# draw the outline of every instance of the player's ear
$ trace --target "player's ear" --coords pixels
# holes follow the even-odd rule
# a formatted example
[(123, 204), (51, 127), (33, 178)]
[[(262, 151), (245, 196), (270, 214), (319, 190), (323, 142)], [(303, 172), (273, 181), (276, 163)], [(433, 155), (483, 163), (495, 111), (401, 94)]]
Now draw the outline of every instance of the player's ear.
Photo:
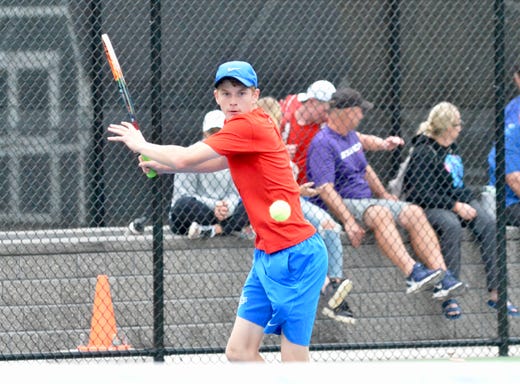
[(253, 96), (255, 103), (257, 102), (260, 97), (260, 89), (256, 88), (253, 91)]
[(219, 103), (218, 90), (219, 89), (214, 89), (213, 94), (214, 92), (214, 97), (217, 104), (220, 105)]

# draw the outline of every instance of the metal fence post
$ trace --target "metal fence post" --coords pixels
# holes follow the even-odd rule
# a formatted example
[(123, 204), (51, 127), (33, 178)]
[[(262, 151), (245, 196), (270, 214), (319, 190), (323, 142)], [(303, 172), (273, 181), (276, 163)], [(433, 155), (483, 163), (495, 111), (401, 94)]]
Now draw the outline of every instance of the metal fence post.
[(103, 112), (104, 106), (104, 93), (102, 77), (103, 50), (100, 37), (102, 32), (102, 0), (91, 0), (89, 3), (89, 28), (90, 42), (89, 46), (90, 52), (90, 73), (93, 111), (92, 124), (92, 142), (89, 154), (89, 186), (89, 216), (88, 221), (90, 227), (100, 227), (105, 225), (105, 209), (104, 204), (105, 200), (104, 189), (104, 146), (105, 140), (103, 136), (104, 130)]
[[(153, 294), (154, 318), (154, 361), (159, 362), (164, 361), (164, 278), (162, 207), (162, 177), (156, 177), (152, 182), (152, 205), (153, 237), (153, 284), (154, 290)], [(162, 96), (161, 77), (161, 4), (160, 0), (150, 0), (150, 23), (151, 45), (150, 59), (151, 73), (151, 116), (152, 142), (160, 143), (162, 122), (161, 121)]]
[(506, 220), (504, 212), (505, 208), (505, 149), (504, 132), (505, 82), (504, 77), (505, 69), (505, 35), (504, 31), (505, 17), (504, 0), (496, 0), (494, 4), (495, 18), (494, 42), (495, 56), (495, 128), (496, 150), (497, 212), (497, 256), (499, 285), (498, 312), (498, 322), (499, 356), (508, 356), (509, 336), (507, 310), (507, 276), (506, 231)]

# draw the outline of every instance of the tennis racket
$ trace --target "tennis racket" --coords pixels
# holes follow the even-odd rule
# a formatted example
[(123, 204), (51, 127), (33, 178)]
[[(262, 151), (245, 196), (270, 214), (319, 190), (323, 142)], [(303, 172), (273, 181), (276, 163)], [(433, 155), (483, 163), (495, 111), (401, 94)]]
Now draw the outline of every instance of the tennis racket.
[[(102, 41), (105, 53), (115, 81), (116, 81), (120, 93), (130, 118), (131, 122), (138, 131), (140, 129), (136, 117), (135, 109), (125, 80), (118, 60), (110, 40), (107, 34), (101, 34)], [(157, 176), (156, 171), (152, 169), (146, 174), (148, 178), (153, 178)], [(142, 156), (143, 160), (149, 160), (144, 156)]]

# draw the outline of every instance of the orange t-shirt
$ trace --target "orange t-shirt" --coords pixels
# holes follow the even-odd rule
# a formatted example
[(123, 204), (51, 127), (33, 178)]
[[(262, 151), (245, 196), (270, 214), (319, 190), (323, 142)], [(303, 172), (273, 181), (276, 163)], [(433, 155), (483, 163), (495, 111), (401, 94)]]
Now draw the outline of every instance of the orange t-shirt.
[(287, 144), (296, 144), (296, 150), (293, 161), (298, 167), (297, 181), (299, 185), (307, 182), (306, 168), (307, 152), (311, 142), (314, 137), (320, 130), (320, 124), (311, 124), (302, 126), (298, 125), (295, 116), (295, 111), (303, 104), (297, 100), (297, 95), (290, 95), (280, 102), (283, 115), (281, 125), (282, 134), (286, 139)]
[[(235, 116), (225, 122), (224, 127), (217, 133), (205, 139), (204, 143), (208, 145), (219, 154), (227, 157), (229, 167), (232, 177), (239, 192), (253, 228), (256, 233), (255, 247), (270, 254), (297, 244), (312, 236), (315, 232), (314, 227), (304, 219), (299, 198), (299, 188), (293, 177), (288, 154), (279, 132), (272, 120), (260, 107), (253, 111)], [(271, 218), (269, 212), (269, 207), (276, 200), (286, 200), (291, 207), (291, 215), (286, 221), (278, 222)]]

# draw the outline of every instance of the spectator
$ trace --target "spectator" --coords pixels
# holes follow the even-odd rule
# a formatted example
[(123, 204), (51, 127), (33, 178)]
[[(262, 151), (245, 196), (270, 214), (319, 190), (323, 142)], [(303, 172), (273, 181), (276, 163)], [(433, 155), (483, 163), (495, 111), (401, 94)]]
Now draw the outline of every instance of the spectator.
[[(304, 219), (299, 200), (298, 186), (292, 176), (289, 164), (289, 157), (279, 132), (267, 114), (255, 106), (260, 94), (256, 72), (248, 62), (233, 61), (221, 64), (216, 71), (214, 96), (217, 103), (226, 115), (226, 121), (222, 131), (188, 147), (174, 145), (157, 145), (147, 142), (139, 131), (130, 123), (112, 124), (107, 128), (111, 135), (109, 141), (122, 142), (131, 150), (141, 154), (139, 166), (145, 172), (152, 168), (160, 174), (176, 172), (211, 172), (229, 168), (256, 234), (253, 264), (243, 288), (234, 324), (226, 348), (226, 357), (231, 361), (263, 361), (259, 349), (265, 333), (281, 335), (281, 358), (283, 362), (296, 361), (310, 361), (309, 348), (320, 292), (327, 271), (327, 255), (324, 243), (313, 227)], [(269, 207), (275, 200), (285, 200), (291, 208), (289, 217), (280, 223), (269, 216)], [(145, 156), (152, 160), (144, 161), (141, 157)]]
[[(458, 152), (456, 141), (462, 129), (462, 122), (460, 113), (456, 106), (447, 102), (441, 102), (432, 108), (426, 121), (420, 124), (417, 135), (414, 139), (414, 149), (405, 176), (403, 188), (407, 200), (422, 207), (425, 211), (428, 219), (439, 236), (442, 250), (449, 268), (457, 278), (460, 274), (461, 258), (462, 227), (468, 227), (479, 245), (486, 273), (487, 287), (490, 295), (487, 304), (495, 309), (498, 298), (498, 285), (496, 259), (496, 227), (494, 218), (490, 215), (470, 189), (465, 186), (463, 161)], [(456, 300), (451, 299), (443, 302), (445, 316), (450, 319), (455, 319), (461, 316), (461, 310)], [(518, 309), (508, 301), (508, 314), (514, 316), (518, 315)]]
[[(357, 91), (347, 88), (335, 92), (331, 99), (327, 125), (317, 134), (310, 145), (307, 164), (308, 176), (320, 190), (319, 196), (313, 200), (323, 208), (327, 208), (342, 224), (353, 246), (358, 248), (366, 234), (366, 227), (374, 232), (376, 241), (382, 252), (406, 275), (407, 293), (420, 292), (435, 286), (433, 297), (439, 299), (458, 294), (465, 288), (446, 268), (437, 238), (424, 213), (419, 206), (398, 201), (396, 197), (388, 193), (374, 171), (367, 162), (362, 145), (355, 131), (365, 113), (374, 106), (362, 98)], [(415, 261), (408, 252), (402, 240), (396, 223), (400, 224), (408, 232), (412, 246), (416, 254), (426, 265)]]
[[(505, 109), (505, 145), (506, 201), (505, 216), (507, 225), (520, 227), (520, 95), (512, 99), (507, 105)], [(490, 185), (495, 186), (496, 182), (495, 169), (496, 171), (496, 158), (495, 160), (496, 149), (494, 145), (488, 156)], [(513, 76), (516, 86), (520, 91), (520, 66), (515, 69)]]
[[(326, 122), (327, 118), (328, 103), (332, 95), (336, 90), (335, 86), (327, 80), (318, 80), (310, 85), (305, 93), (289, 95), (281, 101), (282, 115), (282, 120), (280, 126), (282, 130), (282, 136), (289, 147), (290, 154), (293, 155), (292, 159), (298, 168), (298, 172), (297, 183), (302, 184), (307, 182), (306, 168), (307, 154), (308, 148), (313, 138), (320, 130), (322, 125)], [(405, 144), (402, 138), (391, 136), (385, 139), (374, 136), (357, 133), (365, 150), (394, 150), (397, 146)]]
[[(242, 230), (248, 223), (248, 218), (228, 169), (212, 173), (180, 173), (175, 176), (170, 214), (170, 227), (173, 233), (183, 235), (187, 234), (190, 239), (202, 238), (209, 238), (219, 235), (228, 235), (232, 232)], [(220, 131), (224, 124), (225, 116), (221, 110), (215, 110), (207, 113), (203, 119), (203, 140)]]
[(288, 95), (285, 99), (281, 101), (282, 115), (282, 120), (280, 126), (282, 130), (282, 136), (287, 144), (295, 146), (295, 154), (292, 159), (299, 171), (297, 181), (300, 184), (307, 182), (306, 173), (306, 160), (308, 147), (315, 134), (319, 132), (321, 124), (326, 121), (326, 114), (328, 107), (328, 102), (336, 89), (333, 84), (325, 80), (319, 80), (309, 86), (306, 93)]
[[(311, 197), (317, 195), (318, 191), (312, 187), (312, 183), (305, 183), (300, 186), (300, 202), (304, 216), (317, 230), (322, 237), (326, 246), (328, 253), (328, 274), (321, 291), (325, 303), (322, 310), (323, 314), (337, 321), (349, 324), (355, 324), (355, 318), (345, 298), (352, 288), (352, 281), (343, 277), (343, 248), (340, 236), (341, 227), (327, 212), (309, 201), (304, 197)], [(265, 110), (271, 117), (278, 128), (282, 117), (281, 107), (279, 103), (275, 98), (267, 96), (259, 99), (257, 105)], [(298, 170), (294, 163), (291, 163), (293, 170), (293, 174), (296, 180)]]

